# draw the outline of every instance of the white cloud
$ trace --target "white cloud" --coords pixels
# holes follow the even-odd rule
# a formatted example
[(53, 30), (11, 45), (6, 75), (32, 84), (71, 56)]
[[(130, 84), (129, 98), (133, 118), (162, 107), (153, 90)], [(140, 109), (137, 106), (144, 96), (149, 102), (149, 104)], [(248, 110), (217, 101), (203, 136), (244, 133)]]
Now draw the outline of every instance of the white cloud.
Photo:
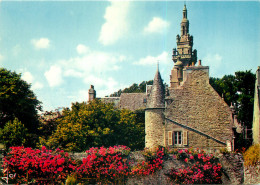
[(27, 72), (22, 73), (22, 79), (29, 83), (32, 83), (34, 79), (34, 78), (31, 73), (27, 71)]
[(89, 75), (91, 76), (86, 76), (86, 79), (85, 77), (84, 82), (85, 84), (94, 85), (96, 90), (97, 90), (97, 96), (99, 97), (103, 97), (112, 93), (120, 89), (122, 85), (119, 84), (114, 78), (110, 77), (106, 78), (94, 76), (95, 75)]
[(110, 1), (111, 5), (106, 8), (106, 11), (104, 17), (106, 21), (102, 26), (99, 38), (99, 42), (100, 42), (104, 45), (109, 45), (113, 44), (118, 40), (123, 37), (127, 34), (129, 25), (128, 24), (127, 17), (129, 10), (129, 1)]
[(86, 46), (82, 44), (79, 44), (76, 49), (79, 55), (80, 54), (86, 54), (89, 50), (90, 49)]
[[(41, 89), (43, 88), (43, 84), (39, 82), (36, 81), (35, 83), (33, 75), (29, 72), (22, 69), (21, 68), (22, 74), (22, 79), (26, 81), (27, 83), (32, 84), (31, 89), (34, 90)], [(23, 72), (24, 71), (26, 72)]]
[(204, 57), (202, 61), (202, 65), (209, 66), (210, 66), (210, 70), (212, 73), (212, 75), (216, 75), (221, 73), (222, 72), (218, 70), (221, 70), (223, 65), (222, 56), (221, 56), (218, 54), (207, 54), (206, 57)]
[(144, 65), (142, 66), (149, 65), (153, 65), (157, 64), (158, 61), (160, 65), (161, 64), (166, 64), (170, 61), (170, 57), (168, 53), (168, 52), (165, 51), (160, 54), (161, 55), (155, 56), (148, 56), (144, 58), (142, 58), (138, 61), (133, 63), (133, 64), (138, 65)]
[(42, 89), (43, 88), (43, 84), (39, 82), (34, 82), (36, 83), (32, 83), (32, 90)]
[(31, 40), (31, 42), (36, 49), (46, 49), (50, 47), (50, 40), (47, 38), (41, 38), (39, 39), (35, 39)]
[(80, 90), (77, 98), (76, 99), (77, 102), (86, 101), (84, 102), (88, 101), (89, 97), (88, 94), (88, 90)]
[(126, 60), (125, 56), (109, 53), (97, 51), (93, 51), (89, 49), (89, 52), (79, 57), (72, 58), (68, 60), (64, 60), (59, 62), (60, 66), (61, 65), (65, 72), (64, 71), (65, 76), (81, 77), (85, 75), (91, 74), (95, 74), (97, 75), (101, 73), (105, 73), (105, 72), (118, 70), (121, 67), (117, 64)]
[(107, 77), (109, 72), (116, 71), (120, 69), (120, 63), (125, 61), (128, 59), (122, 55), (118, 55), (114, 53), (110, 53), (97, 51), (92, 50), (86, 46), (83, 47), (88, 49), (87, 53), (83, 53), (79, 56), (71, 58), (67, 60), (63, 60), (57, 61), (55, 65), (51, 66), (49, 70), (45, 72), (45, 76), (50, 86), (53, 87), (57, 86), (64, 82), (63, 77), (68, 77), (80, 78), (84, 83), (88, 85), (93, 84), (101, 88), (108, 88), (112, 87), (112, 82), (117, 83), (110, 79)]
[(148, 24), (144, 29), (144, 32), (147, 33), (164, 33), (168, 28), (170, 24), (170, 23), (158, 17), (154, 17)]
[(53, 87), (61, 85), (63, 82), (62, 74), (62, 70), (60, 66), (54, 65), (52, 66), (51, 66), (49, 70), (44, 73), (45, 76), (51, 88), (52, 87)]

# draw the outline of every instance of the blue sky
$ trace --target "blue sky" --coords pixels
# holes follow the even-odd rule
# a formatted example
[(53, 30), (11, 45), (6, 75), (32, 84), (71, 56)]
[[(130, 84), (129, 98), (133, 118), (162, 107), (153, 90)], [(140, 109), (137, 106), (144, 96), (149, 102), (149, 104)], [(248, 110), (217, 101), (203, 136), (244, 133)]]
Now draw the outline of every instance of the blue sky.
[[(169, 84), (169, 77), (173, 64), (171, 57), (172, 49), (176, 47), (176, 35), (180, 33), (180, 25), (184, 1), (72, 1), (9, 1), (0, 0), (0, 66), (22, 74), (22, 78), (32, 85), (32, 89), (42, 103), (44, 110), (51, 110), (61, 107), (70, 107), (72, 102), (88, 101), (88, 89), (92, 83), (95, 87), (98, 97), (103, 97), (131, 85), (131, 84), (153, 79), (156, 69), (156, 63), (160, 60), (160, 71), (165, 82)], [(255, 72), (260, 63), (260, 1), (186, 1), (188, 12), (188, 18), (190, 22), (190, 34), (194, 36), (194, 47), (198, 52), (198, 59), (202, 59), (202, 65), (210, 65), (210, 77), (221, 77), (226, 74), (232, 74), (239, 70), (251, 70)]]

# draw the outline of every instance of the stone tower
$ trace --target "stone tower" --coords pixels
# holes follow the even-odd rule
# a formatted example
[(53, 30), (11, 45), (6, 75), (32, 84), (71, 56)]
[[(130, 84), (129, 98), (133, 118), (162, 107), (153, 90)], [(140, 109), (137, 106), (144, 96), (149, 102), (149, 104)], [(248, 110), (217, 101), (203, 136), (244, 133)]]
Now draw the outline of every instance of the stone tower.
[(94, 87), (95, 86), (91, 85), (89, 91), (88, 90), (89, 98), (89, 102), (95, 99), (96, 97), (96, 90), (95, 92)]
[(196, 64), (197, 60), (197, 51), (193, 49), (193, 36), (189, 34), (189, 21), (187, 18), (187, 12), (186, 5), (184, 5), (183, 14), (183, 18), (181, 22), (181, 36), (179, 35), (176, 36), (177, 48), (178, 49), (174, 48), (173, 51), (172, 59), (175, 64), (173, 69), (172, 69), (170, 77), (170, 87), (177, 87), (183, 80), (183, 71), (185, 71), (185, 67), (188, 66), (192, 66)]
[(148, 98), (147, 105), (145, 112), (145, 147), (148, 148), (152, 148), (158, 146), (164, 146), (164, 123), (165, 97), (165, 91), (163, 83), (158, 67), (155, 75), (151, 92)]

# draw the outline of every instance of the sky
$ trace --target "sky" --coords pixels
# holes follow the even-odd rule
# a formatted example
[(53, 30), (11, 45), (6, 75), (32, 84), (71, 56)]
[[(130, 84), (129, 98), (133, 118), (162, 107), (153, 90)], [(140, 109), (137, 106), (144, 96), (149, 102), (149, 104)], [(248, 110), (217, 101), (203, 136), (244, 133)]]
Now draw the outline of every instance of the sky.
[[(31, 84), (31, 88), (37, 97), (42, 103), (43, 109), (48, 111), (63, 107), (70, 107), (73, 102), (88, 101), (88, 89), (94, 84), (98, 97), (103, 97), (133, 84), (154, 79), (158, 60), (161, 74), (164, 81), (169, 85), (169, 76), (174, 64), (171, 59), (172, 49), (177, 47), (176, 42), (176, 35), (180, 33), (180, 24), (182, 19), (183, 1), (41, 1), (14, 1), (0, 0), (0, 67), (22, 74), (22, 79)], [(202, 59), (202, 65), (210, 66), (210, 76), (220, 78), (224, 75), (233, 74), (237, 71), (251, 70), (254, 74), (260, 63), (260, 1), (186, 1), (190, 26), (189, 34), (193, 35), (194, 41), (193, 49), (197, 49), (198, 59)]]

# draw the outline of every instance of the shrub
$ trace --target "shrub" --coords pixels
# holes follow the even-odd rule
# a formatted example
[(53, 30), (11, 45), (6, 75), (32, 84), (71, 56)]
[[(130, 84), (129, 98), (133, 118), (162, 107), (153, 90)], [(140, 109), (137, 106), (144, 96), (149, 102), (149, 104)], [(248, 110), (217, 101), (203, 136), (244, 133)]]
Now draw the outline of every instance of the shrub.
[(199, 151), (191, 149), (187, 150), (187, 149), (184, 150), (175, 150), (171, 152), (175, 155), (173, 155), (174, 158), (180, 160), (184, 162), (185, 166), (183, 165), (178, 169), (171, 169), (167, 174), (171, 180), (175, 183), (182, 184), (218, 184), (222, 183), (221, 178), (221, 171), (222, 167), (220, 163), (219, 164), (216, 158), (215, 159), (212, 155), (208, 155), (203, 151)]
[(250, 146), (243, 155), (244, 159), (244, 165), (247, 166), (255, 166), (260, 163), (260, 144), (256, 144), (251, 146)]
[(135, 176), (148, 175), (152, 174), (158, 170), (162, 169), (163, 158), (165, 154), (165, 149), (160, 147), (154, 150), (145, 149), (142, 153), (146, 159), (146, 161), (143, 161), (139, 163), (134, 166), (133, 167), (131, 171), (131, 175)]
[(31, 148), (17, 147), (10, 147), (11, 150), (4, 159), (4, 166), (5, 172), (16, 174), (15, 178), (13, 180), (17, 183), (27, 183), (35, 181), (39, 183), (43, 183), (47, 181), (56, 181), (61, 182), (65, 181), (67, 175), (71, 173), (76, 167), (75, 161), (69, 158), (68, 154), (61, 150), (57, 149), (54, 151), (48, 150), (43, 146), (41, 150), (37, 149), (35, 150)]
[(115, 146), (107, 148), (103, 147), (99, 147), (101, 148), (96, 147), (91, 148), (85, 152), (87, 154), (86, 158), (83, 158), (82, 163), (76, 170), (76, 171), (79, 176), (79, 178), (84, 178), (93, 179), (100, 182), (102, 181), (106, 183), (114, 183), (120, 179), (124, 179), (124, 177), (128, 176), (129, 172), (129, 169), (126, 157), (129, 153), (131, 149), (125, 146)]

